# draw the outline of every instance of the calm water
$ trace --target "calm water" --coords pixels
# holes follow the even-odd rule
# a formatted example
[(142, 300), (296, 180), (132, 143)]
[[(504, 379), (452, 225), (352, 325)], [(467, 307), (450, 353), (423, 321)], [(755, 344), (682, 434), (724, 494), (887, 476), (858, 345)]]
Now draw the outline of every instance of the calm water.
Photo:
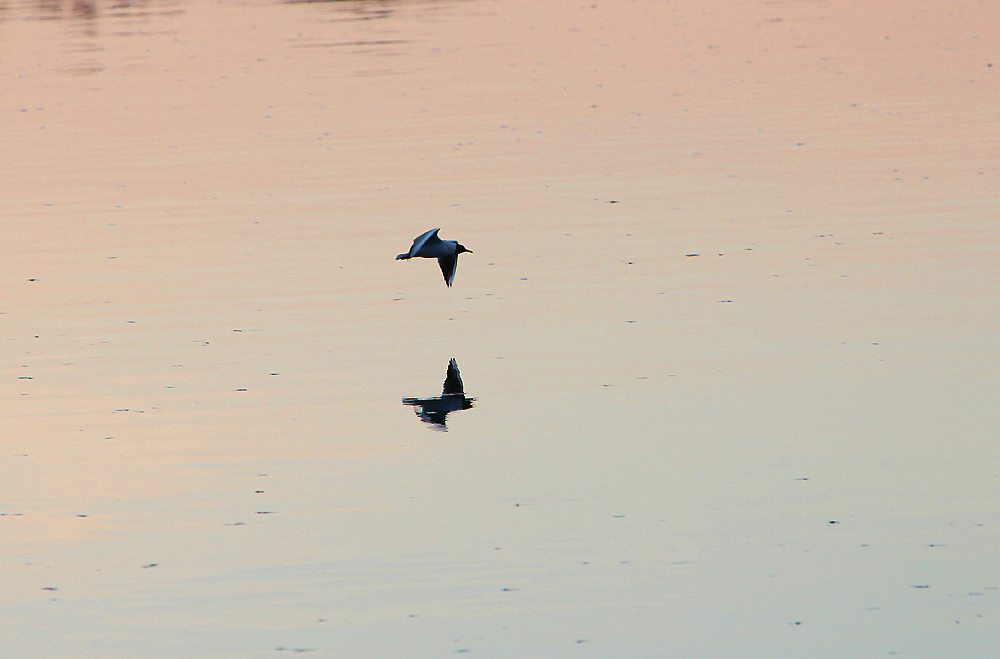
[[(997, 10), (989, 5), (920, 1), (885, 8), (857, 2), (388, 2), (9, 2), (0, 13), (0, 176), (6, 182), (0, 228), (3, 451), (0, 455), (0, 611), (4, 656), (51, 658), (226, 657), (506, 657), (993, 657), (1000, 642), (998, 324)], [(431, 227), (467, 246), (450, 290), (433, 260), (392, 260)], [(462, 392), (444, 385), (452, 358), (461, 370)]]

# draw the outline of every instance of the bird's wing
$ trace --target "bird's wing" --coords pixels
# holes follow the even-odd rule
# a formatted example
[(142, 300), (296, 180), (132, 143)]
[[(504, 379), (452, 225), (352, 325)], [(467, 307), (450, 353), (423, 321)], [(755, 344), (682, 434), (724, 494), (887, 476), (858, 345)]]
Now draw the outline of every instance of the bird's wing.
[(457, 267), (458, 255), (452, 255), (450, 256), (442, 256), (438, 258), (439, 264), (446, 282), (447, 286), (451, 287)]
[(464, 394), (464, 387), (456, 361), (453, 357), (449, 363), (446, 379), (443, 388), (443, 396), (454, 394)]
[(424, 245), (431, 246), (438, 244), (442, 242), (437, 235), (441, 228), (436, 228), (422, 234), (416, 238), (414, 240), (410, 250), (410, 254), (411, 256), (415, 255)]

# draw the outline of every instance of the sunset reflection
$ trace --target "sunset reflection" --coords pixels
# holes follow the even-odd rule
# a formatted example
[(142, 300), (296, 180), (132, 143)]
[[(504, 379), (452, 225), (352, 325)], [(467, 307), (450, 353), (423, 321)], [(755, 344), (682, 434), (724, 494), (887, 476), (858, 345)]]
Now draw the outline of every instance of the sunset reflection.
[[(996, 145), (1000, 3), (722, 0), (544, 1), (31, 0), (0, 9), (3, 215), (0, 219), (0, 555), (3, 657), (208, 659), (286, 656), (429, 659), (462, 654), (477, 657), (994, 657), (1000, 612), (996, 465), (1000, 234)], [(404, 264), (392, 259), (420, 233), (436, 226), (474, 249), (451, 288), (430, 260)]]

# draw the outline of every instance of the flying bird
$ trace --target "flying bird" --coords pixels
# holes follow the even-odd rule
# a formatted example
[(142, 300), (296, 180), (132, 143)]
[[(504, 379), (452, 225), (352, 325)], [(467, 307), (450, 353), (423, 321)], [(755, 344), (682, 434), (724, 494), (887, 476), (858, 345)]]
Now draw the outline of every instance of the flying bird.
[(402, 260), (417, 257), (437, 259), (447, 286), (452, 286), (457, 266), (458, 255), (465, 252), (473, 253), (455, 240), (441, 240), (437, 234), (440, 229), (436, 228), (426, 232), (415, 239), (409, 251), (396, 256), (396, 260)]

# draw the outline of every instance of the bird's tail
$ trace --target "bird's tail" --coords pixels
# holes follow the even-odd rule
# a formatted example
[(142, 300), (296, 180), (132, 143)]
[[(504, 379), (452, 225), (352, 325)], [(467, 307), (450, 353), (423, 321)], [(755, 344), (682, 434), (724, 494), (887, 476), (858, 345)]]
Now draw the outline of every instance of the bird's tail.
[(404, 253), (396, 256), (396, 260), (406, 259), (410, 259), (411, 257), (408, 253)]

